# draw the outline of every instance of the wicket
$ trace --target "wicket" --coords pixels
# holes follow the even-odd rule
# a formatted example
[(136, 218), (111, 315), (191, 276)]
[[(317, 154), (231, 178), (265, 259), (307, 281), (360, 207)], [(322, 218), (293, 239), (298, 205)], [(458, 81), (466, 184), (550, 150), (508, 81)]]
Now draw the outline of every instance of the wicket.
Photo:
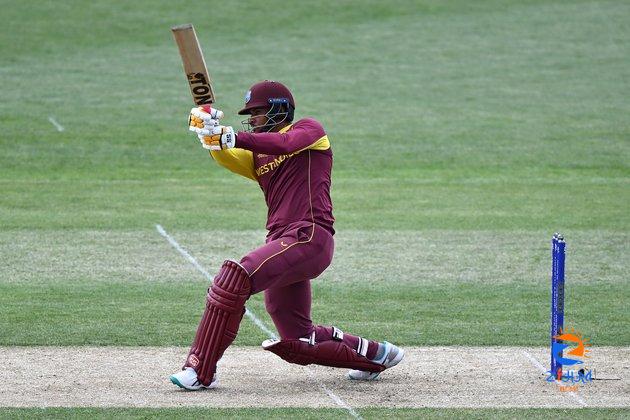
[(552, 240), (552, 278), (551, 301), (551, 364), (550, 371), (557, 379), (561, 379), (562, 375), (562, 366), (557, 359), (562, 358), (563, 352), (561, 348), (554, 348), (554, 343), (563, 343), (554, 337), (562, 334), (564, 319), (564, 284), (565, 280), (564, 276), (565, 268), (565, 242), (563, 236), (558, 233), (554, 233)]

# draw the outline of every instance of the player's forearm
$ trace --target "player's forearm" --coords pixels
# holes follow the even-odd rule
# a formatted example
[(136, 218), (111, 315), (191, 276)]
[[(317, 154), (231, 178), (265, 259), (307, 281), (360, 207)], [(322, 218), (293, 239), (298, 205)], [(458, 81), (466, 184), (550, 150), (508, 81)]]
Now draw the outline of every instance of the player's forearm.
[(239, 132), (237, 135), (237, 147), (260, 153), (275, 155), (290, 154), (308, 148), (314, 144), (325, 135), (324, 131), (316, 126), (312, 128), (297, 128), (284, 133), (257, 133)]
[(258, 133), (238, 132), (236, 137), (238, 145), (238, 147), (255, 152), (276, 155), (291, 153), (290, 148), (286, 140), (286, 134), (274, 133)]

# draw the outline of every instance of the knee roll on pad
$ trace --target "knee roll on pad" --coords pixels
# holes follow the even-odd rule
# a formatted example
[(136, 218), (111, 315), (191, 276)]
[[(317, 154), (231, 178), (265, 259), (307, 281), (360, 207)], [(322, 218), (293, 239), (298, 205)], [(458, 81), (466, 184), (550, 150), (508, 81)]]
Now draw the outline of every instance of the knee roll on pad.
[(310, 338), (281, 340), (265, 340), (262, 344), (263, 348), (274, 353), (288, 362), (302, 365), (315, 364), (327, 366), (354, 369), (372, 372), (380, 372), (384, 370), (385, 366), (381, 364), (373, 362), (339, 339), (335, 334), (341, 331), (335, 328), (332, 339), (318, 343), (314, 341), (314, 333)]
[(245, 311), (245, 303), (251, 293), (251, 282), (248, 274), (242, 266), (234, 261), (226, 260), (211, 286), (208, 290), (206, 307), (198, 328), (195, 338), (184, 367), (193, 367), (196, 371), (199, 379), (204, 385), (208, 385), (212, 380), (216, 369), (216, 364), (223, 354), (225, 350), (235, 339), (243, 315)]

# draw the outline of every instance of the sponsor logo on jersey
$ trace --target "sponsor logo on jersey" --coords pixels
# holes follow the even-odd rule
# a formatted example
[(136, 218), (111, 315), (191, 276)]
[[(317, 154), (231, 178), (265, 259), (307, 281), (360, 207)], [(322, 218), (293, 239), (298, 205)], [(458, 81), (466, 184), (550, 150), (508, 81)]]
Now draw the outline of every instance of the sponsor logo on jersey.
[(262, 175), (267, 173), (276, 169), (287, 159), (299, 153), (298, 151), (293, 153), (284, 155), (280, 155), (274, 158), (274, 160), (262, 165), (255, 169), (256, 174), (259, 178)]

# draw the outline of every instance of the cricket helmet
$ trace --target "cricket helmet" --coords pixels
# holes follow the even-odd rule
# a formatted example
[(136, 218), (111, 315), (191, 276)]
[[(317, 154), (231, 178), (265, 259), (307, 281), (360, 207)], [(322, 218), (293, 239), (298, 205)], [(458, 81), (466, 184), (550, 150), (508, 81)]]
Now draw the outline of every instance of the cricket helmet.
[(289, 89), (280, 82), (268, 80), (264, 80), (253, 85), (246, 94), (245, 99), (245, 107), (238, 112), (239, 115), (243, 115), (250, 114), (252, 109), (259, 108), (265, 108), (284, 105), (289, 113), (292, 114), (295, 107), (295, 101)]

